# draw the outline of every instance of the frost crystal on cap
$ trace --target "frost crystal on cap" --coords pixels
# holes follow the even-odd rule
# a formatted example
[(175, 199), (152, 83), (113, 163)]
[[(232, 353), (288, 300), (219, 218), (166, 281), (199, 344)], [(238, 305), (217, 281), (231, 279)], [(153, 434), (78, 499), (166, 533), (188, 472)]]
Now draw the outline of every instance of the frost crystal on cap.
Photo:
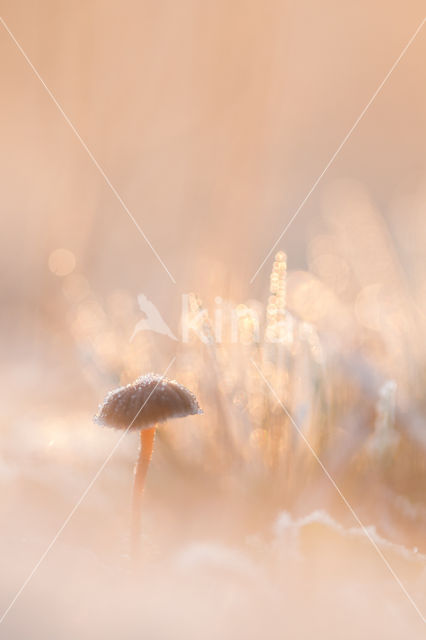
[(100, 406), (94, 420), (97, 424), (123, 429), (137, 429), (148, 428), (158, 422), (163, 422), (169, 419), (202, 413), (194, 394), (185, 387), (174, 380), (169, 380), (157, 374), (148, 374), (137, 379), (132, 383), (109, 392)]

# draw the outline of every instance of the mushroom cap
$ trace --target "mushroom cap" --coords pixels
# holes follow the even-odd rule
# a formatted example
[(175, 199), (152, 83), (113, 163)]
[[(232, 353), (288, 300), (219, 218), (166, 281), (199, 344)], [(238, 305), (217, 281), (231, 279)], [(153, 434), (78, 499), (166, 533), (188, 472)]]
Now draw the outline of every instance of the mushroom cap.
[(185, 387), (174, 380), (170, 380), (160, 375), (151, 373), (138, 378), (132, 383), (109, 392), (100, 406), (94, 420), (97, 424), (122, 429), (138, 430), (151, 427), (156, 423), (165, 421), (173, 418), (202, 413), (194, 394)]

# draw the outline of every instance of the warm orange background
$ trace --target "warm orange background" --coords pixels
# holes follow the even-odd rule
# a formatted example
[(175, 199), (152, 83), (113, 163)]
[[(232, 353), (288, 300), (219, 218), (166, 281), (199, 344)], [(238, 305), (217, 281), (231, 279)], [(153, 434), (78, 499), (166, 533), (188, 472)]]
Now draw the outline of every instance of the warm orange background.
[[(225, 345), (215, 351), (194, 340), (188, 345), (148, 331), (130, 339), (142, 316), (135, 296), (143, 292), (158, 308), (171, 329), (178, 334), (182, 292), (196, 291), (211, 309), (217, 295), (236, 304), (251, 301), (267, 318), (272, 255), (251, 285), (251, 278), (425, 17), (424, 1), (360, 1), (106, 0), (1, 0), (0, 15), (177, 281), (174, 285), (4, 27), (0, 24), (0, 208), (1, 342), (0, 388), (7, 389), (0, 413), (0, 617), (62, 524), (66, 525), (6, 620), (3, 637), (108, 638), (155, 638), (252, 639), (289, 637), (422, 638), (421, 620), (311, 454), (292, 434), (292, 427), (250, 363), (249, 353), (281, 384), (285, 403), (328, 455), (324, 460), (421, 609), (425, 611), (425, 468), (426, 168), (426, 25), (419, 33), (277, 247), (288, 255), (289, 278), (281, 255), (281, 311), (300, 333), (283, 346), (274, 371), (271, 345)], [(170, 373), (199, 394), (205, 413), (159, 431), (145, 502), (143, 543), (147, 561), (140, 576), (128, 569), (126, 532), (137, 438), (129, 434), (112, 457), (118, 433), (93, 425), (91, 419), (106, 391), (150, 370), (164, 372), (176, 354)], [(279, 456), (284, 475), (268, 475)], [(311, 513), (319, 504), (327, 513)]]
[[(423, 2), (405, 2), (212, 2), (12, 2), (2, 0), (2, 17), (93, 153), (177, 281), (179, 292), (205, 286), (205, 272), (194, 265), (223, 263), (231, 293), (256, 296), (264, 290), (268, 269), (264, 269), (251, 288), (248, 281), (422, 20)], [(74, 251), (79, 269), (87, 274), (96, 290), (123, 287), (153, 295), (161, 305), (177, 291), (122, 208), (5, 30), (1, 29), (0, 60), (2, 81), (1, 156), (2, 230), (1, 271), (7, 275), (6, 294), (10, 304), (37, 305), (40, 288), (57, 286), (46, 266), (49, 253), (59, 246)], [(308, 230), (319, 226), (321, 197), (326, 184), (340, 176), (359, 179), (385, 214), (391, 202), (418, 191), (424, 180), (426, 90), (425, 81), (426, 36), (424, 30), (415, 40), (281, 243), (293, 267), (303, 265)], [(396, 213), (409, 219), (409, 206)]]

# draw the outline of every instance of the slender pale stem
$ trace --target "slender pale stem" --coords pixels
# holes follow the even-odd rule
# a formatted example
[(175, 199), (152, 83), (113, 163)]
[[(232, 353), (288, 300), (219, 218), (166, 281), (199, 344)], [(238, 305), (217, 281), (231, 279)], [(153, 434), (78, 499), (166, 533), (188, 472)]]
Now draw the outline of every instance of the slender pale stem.
[(132, 553), (135, 560), (138, 556), (141, 530), (141, 517), (142, 501), (146, 476), (151, 459), (153, 450), (156, 426), (148, 429), (142, 429), (140, 432), (140, 447), (138, 459), (135, 466), (134, 475), (132, 511)]

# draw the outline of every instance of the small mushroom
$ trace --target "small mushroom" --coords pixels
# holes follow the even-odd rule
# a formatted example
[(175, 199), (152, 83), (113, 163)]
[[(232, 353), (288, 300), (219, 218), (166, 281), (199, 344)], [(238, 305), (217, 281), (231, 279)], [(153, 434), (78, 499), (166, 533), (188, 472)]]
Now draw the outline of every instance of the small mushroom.
[(128, 431), (140, 430), (140, 448), (137, 462), (135, 466), (133, 491), (132, 512), (132, 548), (134, 557), (137, 556), (139, 546), (141, 506), (146, 476), (153, 451), (155, 433), (158, 423), (174, 418), (203, 413), (194, 394), (185, 387), (177, 382), (156, 374), (151, 373), (138, 378), (132, 383), (109, 392), (100, 406), (94, 420), (98, 424)]

